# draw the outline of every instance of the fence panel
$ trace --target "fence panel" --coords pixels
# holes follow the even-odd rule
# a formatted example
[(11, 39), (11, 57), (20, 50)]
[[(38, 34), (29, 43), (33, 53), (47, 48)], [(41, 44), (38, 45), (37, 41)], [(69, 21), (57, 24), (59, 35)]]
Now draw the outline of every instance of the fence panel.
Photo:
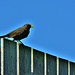
[(70, 66), (70, 70), (71, 72), (70, 73), (71, 75), (75, 75), (75, 63), (72, 63), (71, 61)]
[(33, 50), (33, 67), (34, 65), (33, 71), (33, 75), (44, 75), (44, 53), (42, 52), (36, 51), (38, 50)]
[(57, 75), (57, 69), (56, 71), (57, 68), (56, 59), (57, 58), (48, 54), (47, 55), (47, 75)]
[(17, 70), (16, 61), (17, 63), (16, 58), (16, 43), (8, 40), (4, 40), (4, 75), (16, 75), (16, 70), (17, 72), (16, 68)]
[[(61, 75), (75, 75), (75, 63), (71, 62), (70, 62), (67, 60), (59, 58), (59, 61), (58, 61), (57, 60), (57, 57), (53, 56), (54, 55), (49, 55), (49, 54), (38, 51), (34, 49), (32, 49), (29, 47), (21, 45), (18, 45), (17, 43), (4, 39), (4, 45), (2, 41), (2, 45), (1, 42), (3, 39), (1, 40), (0, 38), (0, 75), (2, 72), (2, 75), (58, 75), (56, 74)], [(1, 53), (1, 49), (3, 50)], [(57, 66), (57, 62), (59, 63), (58, 64)], [(18, 64), (17, 66), (17, 61), (18, 63)], [(20, 60), (18, 61), (16, 60)]]
[(68, 75), (68, 61), (67, 60), (59, 59), (59, 75)]
[(29, 47), (24, 46), (20, 45), (19, 49), (20, 47), (19, 52), (19, 63), (20, 71), (20, 75), (31, 75), (31, 48)]

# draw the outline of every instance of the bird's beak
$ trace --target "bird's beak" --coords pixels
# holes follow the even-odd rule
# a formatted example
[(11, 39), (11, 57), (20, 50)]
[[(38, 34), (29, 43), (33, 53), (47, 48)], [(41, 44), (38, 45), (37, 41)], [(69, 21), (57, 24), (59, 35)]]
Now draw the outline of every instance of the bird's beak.
[(33, 27), (35, 26), (30, 26)]

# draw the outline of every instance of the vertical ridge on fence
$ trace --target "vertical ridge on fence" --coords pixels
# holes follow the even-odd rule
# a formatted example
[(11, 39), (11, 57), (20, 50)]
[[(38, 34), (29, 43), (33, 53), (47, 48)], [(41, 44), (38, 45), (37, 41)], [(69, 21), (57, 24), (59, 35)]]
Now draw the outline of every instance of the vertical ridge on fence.
[(68, 75), (70, 75), (70, 61), (68, 61)]
[(1, 75), (4, 75), (4, 38), (1, 38)]
[(59, 58), (57, 58), (57, 75), (59, 75)]
[(46, 63), (46, 53), (44, 53), (44, 75), (46, 75), (46, 69), (47, 71), (46, 65), (47, 61)]
[(17, 75), (19, 75), (19, 41), (17, 44)]
[(31, 73), (33, 73), (33, 49), (31, 47)]

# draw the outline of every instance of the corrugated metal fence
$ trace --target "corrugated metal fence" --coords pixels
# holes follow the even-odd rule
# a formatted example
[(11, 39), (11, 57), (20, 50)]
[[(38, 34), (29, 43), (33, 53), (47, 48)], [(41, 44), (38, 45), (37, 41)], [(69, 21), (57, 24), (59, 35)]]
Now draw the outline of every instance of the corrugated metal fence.
[(0, 52), (1, 56), (0, 57), (0, 62), (1, 60), (0, 64), (1, 68), (0, 66), (0, 71), (1, 75), (75, 75), (75, 63), (71, 62), (70, 61), (59, 58), (56, 57), (42, 52), (36, 50), (26, 46), (19, 45), (19, 43), (17, 43), (1, 38), (0, 41), (0, 47), (1, 51)]

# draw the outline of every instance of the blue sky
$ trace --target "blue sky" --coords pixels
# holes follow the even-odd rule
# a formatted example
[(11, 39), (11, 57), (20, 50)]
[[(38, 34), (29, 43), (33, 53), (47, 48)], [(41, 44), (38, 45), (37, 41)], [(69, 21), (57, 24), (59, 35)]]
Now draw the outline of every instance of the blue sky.
[(31, 29), (30, 32), (29, 36), (25, 39), (22, 40), (23, 43), (27, 46), (29, 46), (33, 48), (47, 53), (50, 54), (66, 59), (70, 60), (71, 61), (75, 62), (75, 1), (73, 0), (36, 0), (38, 1), (34, 0), (7, 0), (3, 1), (5, 0), (0, 0), (0, 35), (3, 35), (9, 33), (9, 32), (14, 30), (22, 26), (27, 23), (29, 23), (33, 25), (35, 27)]

